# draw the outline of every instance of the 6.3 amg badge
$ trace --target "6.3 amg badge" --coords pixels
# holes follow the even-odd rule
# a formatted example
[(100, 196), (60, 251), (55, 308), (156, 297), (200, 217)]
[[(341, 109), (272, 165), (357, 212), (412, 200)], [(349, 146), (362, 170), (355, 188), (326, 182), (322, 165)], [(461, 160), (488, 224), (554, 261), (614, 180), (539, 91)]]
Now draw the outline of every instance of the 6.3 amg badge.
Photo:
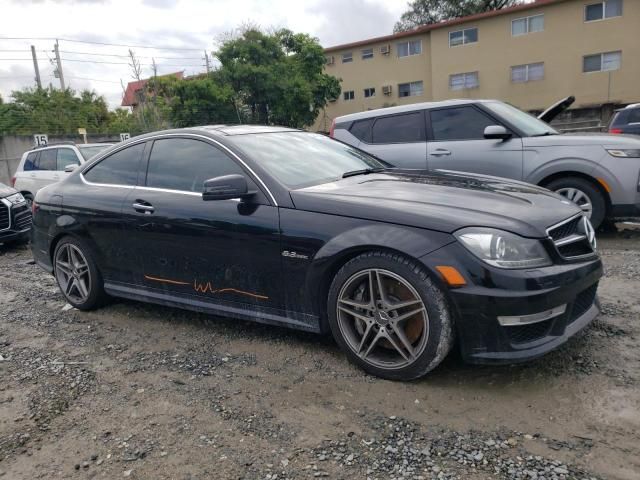
[(286, 250), (282, 252), (282, 256), (285, 257), (300, 259), (308, 259), (307, 255), (300, 254), (296, 252)]

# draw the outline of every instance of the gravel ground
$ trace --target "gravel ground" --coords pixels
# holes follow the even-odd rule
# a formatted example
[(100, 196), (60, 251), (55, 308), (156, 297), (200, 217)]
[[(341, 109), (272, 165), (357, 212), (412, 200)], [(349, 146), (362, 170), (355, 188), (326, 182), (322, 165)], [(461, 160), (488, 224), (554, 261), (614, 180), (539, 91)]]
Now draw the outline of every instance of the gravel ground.
[(0, 479), (66, 478), (231, 479), (488, 479), (640, 479), (640, 231), (628, 227), (615, 234), (604, 235), (598, 240), (607, 271), (599, 291), (604, 313), (590, 328), (562, 348), (533, 363), (518, 366), (484, 367), (464, 365), (455, 353), (425, 379), (405, 384), (376, 379), (351, 366), (329, 338), (133, 302), (115, 301), (97, 312), (83, 313), (66, 306), (52, 278), (33, 264), (28, 249), (0, 247)]

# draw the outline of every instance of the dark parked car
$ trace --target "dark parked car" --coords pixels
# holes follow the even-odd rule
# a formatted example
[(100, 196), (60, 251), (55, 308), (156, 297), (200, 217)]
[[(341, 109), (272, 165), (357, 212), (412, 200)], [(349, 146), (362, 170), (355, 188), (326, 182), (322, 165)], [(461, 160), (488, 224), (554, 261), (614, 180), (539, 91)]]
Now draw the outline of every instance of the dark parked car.
[(640, 135), (640, 104), (632, 104), (622, 109), (616, 110), (608, 126), (609, 133), (616, 134), (631, 134)]
[(412, 379), (425, 374), (441, 362), (456, 340), (468, 362), (513, 362), (537, 357), (565, 342), (597, 316), (596, 288), (602, 273), (592, 226), (576, 205), (542, 188), (493, 177), (394, 170), (364, 152), (320, 135), (276, 127), (218, 126), (159, 132), (139, 137), (103, 152), (60, 182), (40, 190), (35, 199), (32, 251), (38, 264), (54, 274), (67, 302), (82, 310), (94, 309), (105, 300), (105, 294), (316, 332), (330, 332), (351, 360), (373, 374), (392, 379)]
[(16, 190), (1, 183), (0, 184), (0, 243), (15, 243), (26, 242), (29, 237), (29, 233), (31, 226), (31, 212), (24, 197)]

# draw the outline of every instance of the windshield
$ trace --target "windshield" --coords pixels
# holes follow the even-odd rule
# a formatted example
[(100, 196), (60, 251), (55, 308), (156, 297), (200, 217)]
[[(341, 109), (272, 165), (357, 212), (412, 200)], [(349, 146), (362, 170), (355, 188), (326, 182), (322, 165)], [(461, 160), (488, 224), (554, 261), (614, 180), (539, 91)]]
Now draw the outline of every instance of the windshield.
[(100, 152), (111, 146), (112, 145), (99, 145), (95, 146), (77, 146), (85, 160), (88, 160)]
[(522, 132), (526, 136), (531, 136), (554, 135), (559, 133), (549, 125), (533, 116), (518, 109), (508, 104), (500, 102), (487, 102), (483, 104), (497, 115), (504, 119)]
[(279, 181), (288, 187), (293, 189), (332, 181), (342, 178), (343, 174), (357, 170), (384, 168), (388, 165), (348, 145), (339, 142), (323, 135), (303, 132), (279, 132), (273, 133), (239, 135), (232, 137), (232, 141), (269, 173)]

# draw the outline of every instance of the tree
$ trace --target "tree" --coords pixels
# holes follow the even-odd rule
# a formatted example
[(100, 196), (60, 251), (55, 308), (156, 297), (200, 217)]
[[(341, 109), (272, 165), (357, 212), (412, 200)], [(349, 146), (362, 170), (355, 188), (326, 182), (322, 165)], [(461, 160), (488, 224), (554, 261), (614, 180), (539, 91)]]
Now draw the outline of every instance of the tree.
[(284, 29), (268, 34), (250, 25), (239, 37), (226, 39), (216, 54), (221, 64), (218, 74), (219, 80), (228, 84), (234, 93), (233, 100), (238, 112), (243, 112), (243, 104), (250, 117), (245, 119), (239, 115), (241, 121), (264, 124), (275, 123), (298, 128), (311, 125), (321, 109), (326, 105), (329, 99), (337, 97), (340, 93), (339, 79), (323, 73), (325, 58), (323, 49), (315, 38), (305, 34), (295, 34), (289, 30)]
[(407, 31), (421, 25), (431, 24), (493, 10), (498, 10), (524, 2), (524, 0), (413, 0), (408, 4), (409, 8), (401, 17), (394, 27), (394, 32)]

